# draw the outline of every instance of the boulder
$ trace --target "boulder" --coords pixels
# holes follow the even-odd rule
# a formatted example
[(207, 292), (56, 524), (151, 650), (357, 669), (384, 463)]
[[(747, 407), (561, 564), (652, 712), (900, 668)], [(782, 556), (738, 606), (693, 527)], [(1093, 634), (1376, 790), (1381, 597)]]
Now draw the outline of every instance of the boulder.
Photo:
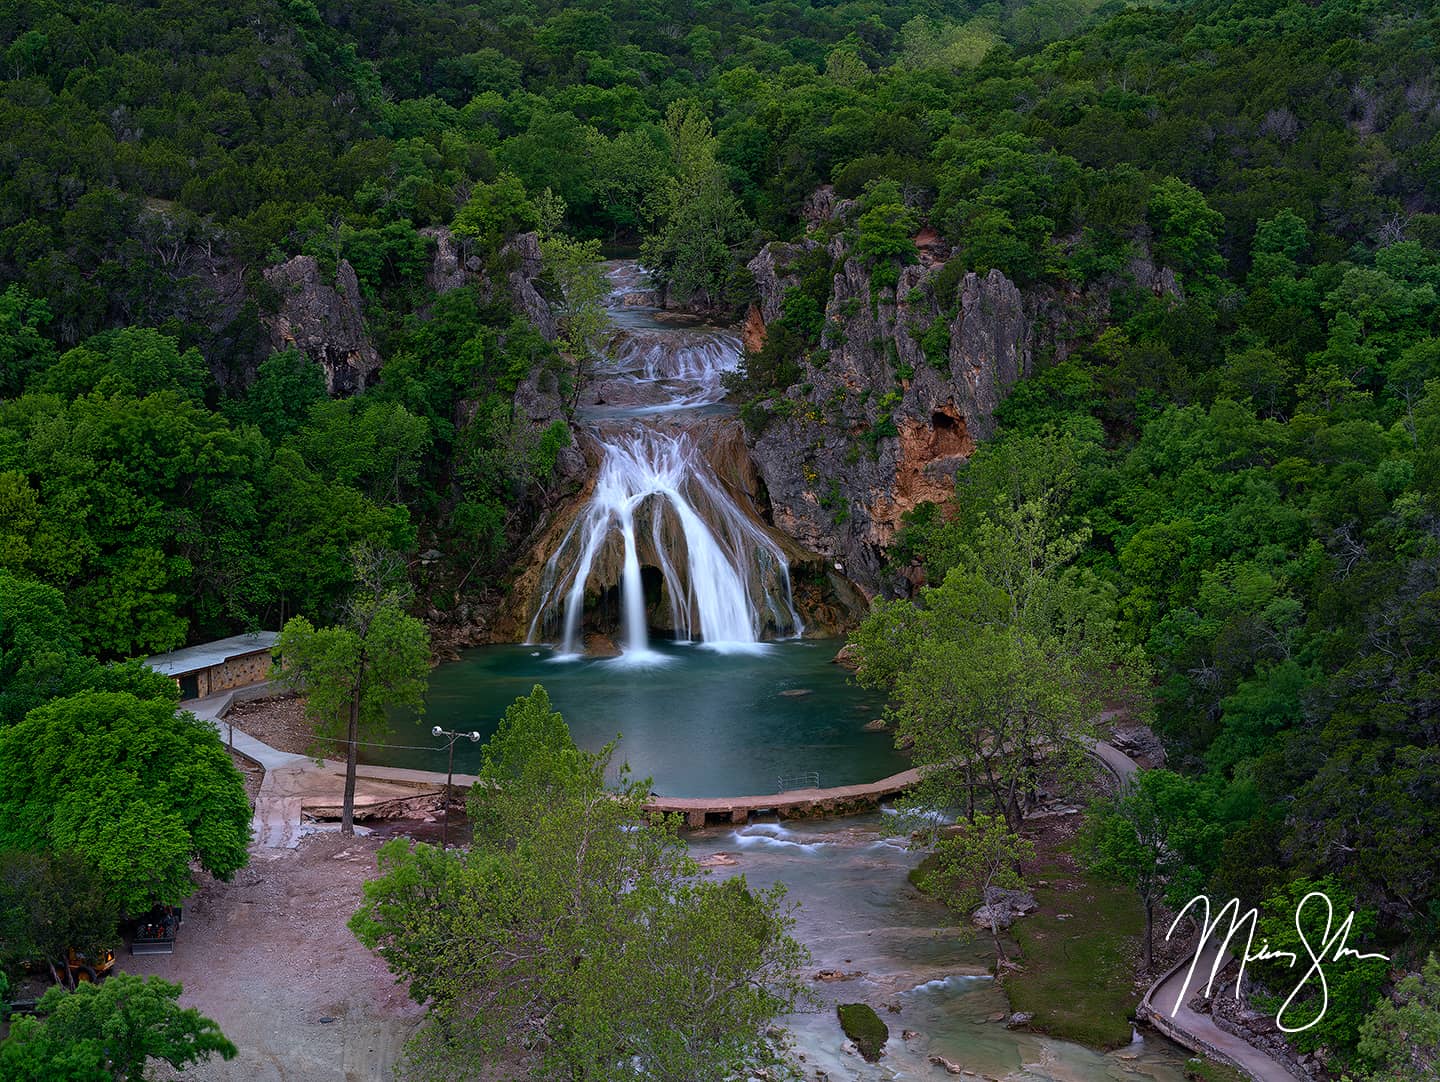
[(843, 1031), (852, 1040), (862, 1056), (869, 1062), (877, 1062), (881, 1056), (889, 1035), (888, 1027), (870, 1005), (859, 1003), (837, 1004), (836, 1011)]
[(984, 903), (973, 912), (972, 919), (978, 927), (989, 928), (993, 926), (1000, 929), (1009, 928), (1014, 920), (1033, 912), (1039, 907), (1030, 892), (991, 887), (987, 890)]

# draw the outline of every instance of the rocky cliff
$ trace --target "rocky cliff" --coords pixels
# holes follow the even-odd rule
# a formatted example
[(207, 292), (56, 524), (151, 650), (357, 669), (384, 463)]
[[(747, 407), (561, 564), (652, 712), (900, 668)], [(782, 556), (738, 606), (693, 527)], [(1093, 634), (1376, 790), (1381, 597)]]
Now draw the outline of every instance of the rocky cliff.
[[(834, 273), (819, 346), (801, 360), (801, 375), (778, 401), (766, 403), (748, 438), (776, 526), (804, 546), (829, 557), (866, 592), (906, 593), (916, 585), (913, 577), (885, 570), (885, 553), (906, 514), (924, 501), (942, 501), (953, 493), (955, 474), (979, 441), (995, 434), (995, 411), (1017, 381), (1031, 373), (1036, 355), (1064, 355), (1077, 313), (1094, 316), (1094, 296), (1062, 296), (1049, 288), (1025, 294), (1000, 272), (955, 274), (934, 235), (917, 236), (918, 263), (901, 268), (896, 286), (874, 286), (871, 270), (848, 250), (842, 232), (822, 247)], [(785, 291), (799, 284), (797, 265), (811, 265), (822, 249), (821, 241), (809, 236), (797, 242), (768, 244), (749, 265), (759, 294), (743, 325), (747, 350), (763, 346), (767, 326), (782, 315)]]
[(273, 352), (294, 348), (308, 356), (323, 368), (328, 392), (333, 395), (349, 395), (362, 390), (378, 376), (381, 359), (365, 328), (359, 283), (350, 262), (340, 259), (333, 278), (324, 274), (316, 258), (302, 254), (262, 272), (266, 284), (277, 294), (278, 308), (261, 319)]
[[(352, 265), (341, 258), (332, 277), (325, 274), (315, 256), (301, 255), (264, 270), (263, 279), (273, 292), (274, 310), (261, 317), (268, 350), (298, 349), (322, 367), (330, 395), (340, 396), (358, 393), (379, 378), (382, 361), (366, 328), (360, 286)], [(555, 316), (536, 284), (543, 270), (538, 237), (533, 232), (514, 237), (501, 249), (493, 277), (485, 271), (479, 258), (467, 253), (446, 227), (424, 229), (420, 232), (435, 244), (430, 266), (426, 272), (426, 284), (438, 295), (472, 283), (479, 287), (482, 298), (490, 300), (498, 289), (548, 340), (554, 340), (558, 332)]]

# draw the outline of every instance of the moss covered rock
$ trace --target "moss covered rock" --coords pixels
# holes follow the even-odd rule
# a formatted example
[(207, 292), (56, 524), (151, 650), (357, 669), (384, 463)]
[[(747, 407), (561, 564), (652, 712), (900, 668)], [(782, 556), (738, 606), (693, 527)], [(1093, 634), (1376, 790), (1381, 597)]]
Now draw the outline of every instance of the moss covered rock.
[(871, 1007), (862, 1003), (837, 1004), (837, 1013), (843, 1031), (856, 1045), (862, 1056), (869, 1062), (878, 1061), (888, 1037), (888, 1027)]

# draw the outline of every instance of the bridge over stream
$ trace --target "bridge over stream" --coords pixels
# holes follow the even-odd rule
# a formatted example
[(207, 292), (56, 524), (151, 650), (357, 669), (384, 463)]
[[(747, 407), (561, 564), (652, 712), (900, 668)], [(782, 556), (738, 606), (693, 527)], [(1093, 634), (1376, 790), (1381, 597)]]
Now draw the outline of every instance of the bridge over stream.
[[(921, 769), (912, 768), (873, 782), (825, 788), (815, 787), (788, 789), (766, 795), (683, 798), (654, 796), (644, 807), (647, 812), (684, 815), (686, 827), (696, 829), (712, 824), (741, 824), (757, 813), (771, 813), (783, 819), (853, 814), (873, 810), (883, 802), (911, 789), (921, 780)], [(1118, 748), (1102, 741), (1090, 741), (1085, 752), (1124, 786), (1136, 770), (1136, 764)]]
[(689, 798), (654, 796), (645, 806), (646, 812), (684, 815), (686, 827), (700, 828), (712, 823), (746, 823), (753, 814), (772, 813), (781, 818), (799, 818), (851, 814), (875, 809), (885, 800), (892, 798), (913, 787), (920, 779), (920, 770), (912, 768), (874, 782), (825, 788), (815, 787), (791, 789), (764, 795)]

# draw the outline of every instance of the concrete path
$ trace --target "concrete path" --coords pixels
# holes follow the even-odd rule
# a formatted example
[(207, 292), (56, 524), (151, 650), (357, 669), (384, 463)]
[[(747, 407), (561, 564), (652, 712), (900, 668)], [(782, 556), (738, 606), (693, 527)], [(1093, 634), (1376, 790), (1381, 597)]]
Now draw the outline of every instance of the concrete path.
[[(796, 818), (853, 813), (875, 808), (879, 804), (912, 788), (920, 781), (922, 771), (913, 768), (874, 782), (836, 787), (798, 789), (769, 794), (702, 798), (657, 797), (644, 806), (647, 811), (684, 815), (687, 827), (698, 828), (709, 822), (744, 823), (754, 812), (771, 812), (782, 818)], [(1099, 740), (1090, 742), (1085, 752), (1112, 774), (1123, 788), (1138, 770), (1137, 764), (1118, 748)]]
[[(252, 827), (254, 844), (262, 848), (295, 848), (298, 844), (305, 810), (338, 817), (343, 798), (345, 764), (331, 759), (320, 760), (279, 750), (238, 729), (224, 719), (234, 702), (278, 694), (281, 688), (263, 683), (184, 703), (180, 707), (213, 725), (228, 746), (265, 769), (263, 779), (256, 799)], [(371, 812), (384, 805), (440, 793), (447, 777), (441, 773), (359, 764), (354, 807)], [(472, 775), (456, 774), (453, 783), (466, 788), (478, 780)]]
[[(1194, 955), (1189, 955), (1155, 982), (1144, 998), (1138, 1013), (1161, 1031), (1184, 1046), (1231, 1065), (1258, 1082), (1294, 1082), (1295, 1077), (1288, 1067), (1238, 1036), (1221, 1029), (1210, 1015), (1196, 1012), (1188, 1006), (1190, 999), (1204, 991), (1220, 946), (1210, 941), (1202, 952), (1191, 976), (1190, 967)], [(1232, 957), (1226, 953), (1218, 968), (1222, 970)]]
[[(299, 843), (303, 812), (308, 808), (337, 815), (343, 792), (345, 764), (279, 751), (223, 720), (234, 702), (276, 694), (275, 685), (261, 684), (182, 704), (182, 708), (213, 725), (230, 747), (265, 768), (253, 818), (254, 844), (263, 848), (296, 848)], [(1210, 943), (1202, 956), (1176, 1010), (1174, 1005), (1189, 972), (1190, 956), (1155, 982), (1142, 1001), (1139, 1014), (1178, 1043), (1236, 1067), (1257, 1082), (1293, 1082), (1289, 1069), (1242, 1039), (1219, 1028), (1208, 1015), (1199, 1014), (1185, 1005), (1208, 980), (1216, 946)], [(757, 810), (773, 811), (783, 817), (847, 813), (872, 807), (917, 785), (921, 771), (914, 768), (872, 783), (750, 796), (707, 798), (655, 798), (645, 809), (685, 815), (688, 826), (704, 826), (708, 819), (743, 823)], [(356, 806), (363, 807), (439, 792), (446, 780), (443, 774), (422, 770), (360, 765), (357, 770)], [(1086, 751), (1125, 787), (1140, 770), (1138, 764), (1118, 748), (1097, 739)], [(478, 780), (474, 775), (455, 774), (454, 785), (468, 788)]]

